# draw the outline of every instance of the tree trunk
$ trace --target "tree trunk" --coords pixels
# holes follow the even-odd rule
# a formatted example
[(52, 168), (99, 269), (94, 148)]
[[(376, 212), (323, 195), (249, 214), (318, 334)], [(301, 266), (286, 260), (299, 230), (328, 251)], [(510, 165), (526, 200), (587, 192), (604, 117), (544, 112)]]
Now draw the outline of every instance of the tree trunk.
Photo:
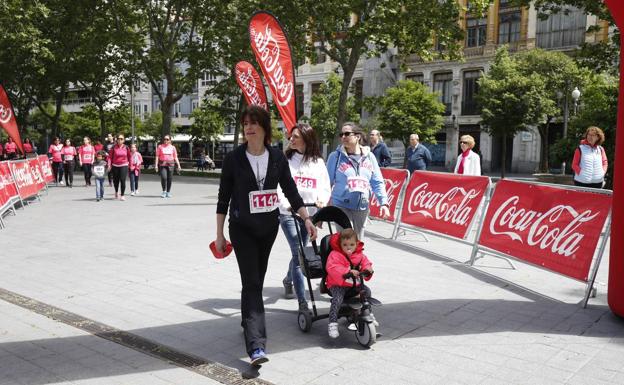
[(99, 115), (100, 125), (100, 136), (103, 143), (104, 141), (107, 133), (106, 132), (106, 122), (104, 106), (101, 102), (96, 105), (97, 106)]
[(343, 124), (346, 120), (347, 111), (346, 108), (350, 84), (360, 57), (361, 48), (364, 43), (363, 39), (355, 42), (349, 56), (346, 66), (341, 64), (343, 71), (343, 77), (339, 100), (338, 103), (338, 112), (336, 128), (334, 135), (334, 140), (338, 142), (339, 141), (337, 136), (341, 129)]
[(60, 136), (60, 132), (59, 125), (60, 117), (62, 110), (62, 105), (64, 100), (66, 88), (67, 87), (64, 83), (56, 94), (55, 101), (55, 113), (52, 119), (51, 125), (52, 131), (52, 137)]
[(538, 131), (540, 135), (541, 143), (541, 151), (539, 171), (542, 173), (549, 173), (549, 145), (548, 141), (549, 133), (550, 118), (547, 118), (546, 124), (538, 128)]
[(243, 95), (239, 96), (238, 107), (236, 115), (235, 128), (234, 133), (233, 144), (233, 148), (237, 147), (239, 143), (238, 143), (240, 132), (241, 125), (240, 122), (244, 106), (245, 106), (244, 101)]
[(502, 137), (502, 150), (501, 155), (502, 161), (501, 159), (502, 164), (501, 171), (501, 179), (505, 179), (506, 165), (507, 149), (506, 140), (507, 134), (503, 132)]
[(166, 135), (171, 135), (171, 123), (172, 121), (171, 108), (173, 104), (171, 101), (172, 99), (170, 94), (169, 96), (169, 92), (164, 99), (164, 101), (161, 105), (162, 119), (162, 123), (161, 136), (163, 137)]

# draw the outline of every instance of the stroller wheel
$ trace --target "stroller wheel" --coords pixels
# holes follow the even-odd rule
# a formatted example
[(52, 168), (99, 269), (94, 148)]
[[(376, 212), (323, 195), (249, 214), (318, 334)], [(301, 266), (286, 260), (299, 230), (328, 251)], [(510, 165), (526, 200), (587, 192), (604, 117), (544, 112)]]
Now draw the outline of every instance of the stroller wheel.
[(366, 322), (360, 321), (356, 323), (357, 329), (355, 333), (356, 338), (359, 344), (365, 347), (369, 347), (375, 343), (377, 335), (375, 324)]
[(298, 315), (298, 323), (300, 330), (304, 332), (308, 332), (311, 330), (312, 324), (312, 317), (310, 313), (311, 312), (299, 312)]

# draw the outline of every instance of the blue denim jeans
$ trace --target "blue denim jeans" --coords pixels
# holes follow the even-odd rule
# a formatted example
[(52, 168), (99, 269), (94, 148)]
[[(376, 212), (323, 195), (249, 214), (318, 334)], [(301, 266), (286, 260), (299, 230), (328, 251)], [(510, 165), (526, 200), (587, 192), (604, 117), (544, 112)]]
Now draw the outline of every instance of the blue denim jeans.
[(303, 302), (306, 298), (305, 293), (305, 278), (302, 272), (299, 261), (299, 244), (296, 230), (295, 223), (299, 224), (300, 233), (304, 242), (304, 245), (307, 244), (309, 237), (303, 221), (298, 216), (296, 222), (292, 215), (284, 215), (280, 214), (279, 219), (281, 228), (289, 244), (291, 251), (291, 259), (285, 281), (293, 283), (294, 289), (299, 302)]
[(103, 199), (104, 191), (104, 183), (105, 179), (96, 178), (95, 180), (96, 194), (96, 199)]

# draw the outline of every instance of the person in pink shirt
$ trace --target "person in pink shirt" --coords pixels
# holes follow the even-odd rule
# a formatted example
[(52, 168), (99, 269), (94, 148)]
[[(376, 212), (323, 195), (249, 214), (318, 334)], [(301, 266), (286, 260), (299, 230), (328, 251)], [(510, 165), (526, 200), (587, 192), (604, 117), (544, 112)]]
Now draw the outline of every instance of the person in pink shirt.
[(9, 137), (7, 142), (5, 145), (5, 151), (7, 159), (12, 160), (10, 159), (15, 159), (17, 156), (17, 148), (16, 144), (11, 137)]
[(164, 136), (163, 143), (157, 147), (155, 163), (155, 171), (160, 173), (162, 191), (161, 198), (171, 198), (171, 193), (170, 193), (174, 168), (177, 163), (178, 170), (181, 169), (177, 154), (177, 150), (171, 143), (171, 138), (168, 134)]
[[(115, 199), (125, 200), (125, 193), (126, 179), (128, 175), (128, 169), (131, 157), (130, 150), (124, 143), (125, 139), (123, 134), (117, 134), (117, 143), (109, 150), (108, 165), (108, 171), (112, 173), (115, 192)], [(119, 195), (119, 188), (121, 184), (121, 192)]]
[(65, 176), (65, 182), (67, 187), (73, 187), (73, 176), (75, 165), (75, 158), (77, 154), (76, 148), (71, 145), (70, 139), (66, 139), (64, 147), (60, 150), (63, 158), (63, 165)]
[(129, 167), (130, 186), (131, 190), (131, 196), (138, 195), (139, 193), (138, 186), (141, 167), (143, 163), (143, 159), (141, 153), (137, 151), (137, 147), (136, 144), (132, 144), (130, 148), (131, 148)]
[(33, 153), (33, 147), (30, 139), (28, 138), (27, 138), (24, 140), (23, 147), (25, 154), (26, 155)]
[(83, 137), (83, 145), (79, 148), (78, 152), (79, 156), (79, 164), (83, 171), (85, 180), (85, 186), (91, 186), (92, 168), (96, 152), (94, 146), (91, 145), (90, 137)]
[(52, 167), (55, 178), (55, 185), (63, 184), (62, 178), (63, 176), (63, 161), (61, 152), (63, 148), (59, 138), (55, 137), (53, 141), (48, 150), (48, 154), (52, 161)]

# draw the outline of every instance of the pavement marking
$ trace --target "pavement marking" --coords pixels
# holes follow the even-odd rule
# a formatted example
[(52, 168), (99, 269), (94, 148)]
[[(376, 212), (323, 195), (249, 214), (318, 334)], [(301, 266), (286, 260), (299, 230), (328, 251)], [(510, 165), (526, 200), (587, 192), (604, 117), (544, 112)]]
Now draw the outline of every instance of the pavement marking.
[(237, 370), (213, 361), (198, 357), (142, 337), (84, 317), (79, 315), (16, 293), (0, 288), (0, 299), (57, 321), (84, 331), (96, 336), (181, 367), (226, 385), (256, 385), (272, 385), (272, 383), (258, 378), (247, 378), (257, 376), (257, 370), (241, 374)]

